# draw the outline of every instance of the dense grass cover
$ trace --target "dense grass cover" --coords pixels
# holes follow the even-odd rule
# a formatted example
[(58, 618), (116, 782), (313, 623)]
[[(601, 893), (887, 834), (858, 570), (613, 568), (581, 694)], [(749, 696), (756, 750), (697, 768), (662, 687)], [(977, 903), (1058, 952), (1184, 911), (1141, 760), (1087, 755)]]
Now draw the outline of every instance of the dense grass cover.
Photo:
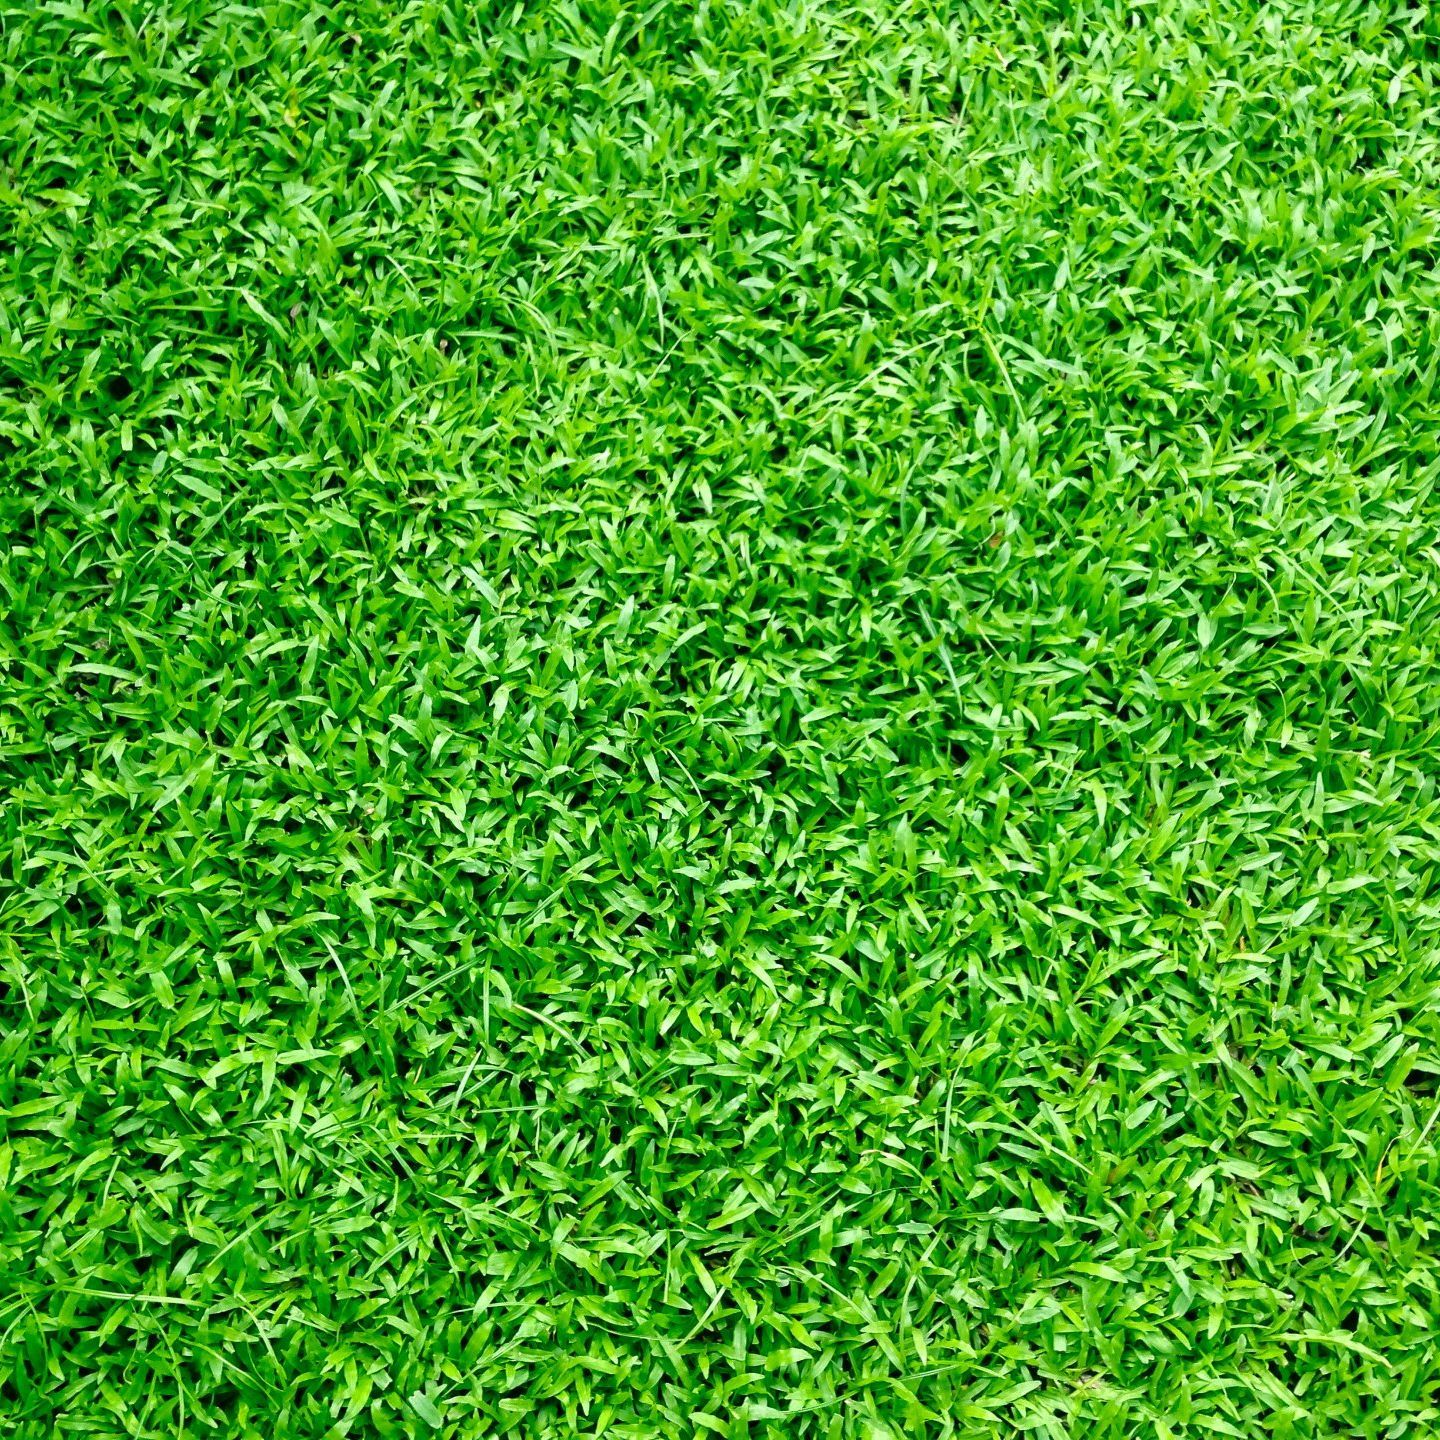
[(1437, 22), (1428, 8), (1358, 3), (700, 3), (66, 4), (3, 11), (0, 172), (0, 1432), (9, 1437), (990, 1437), (1432, 1437), (1438, 1430), (1440, 611)]

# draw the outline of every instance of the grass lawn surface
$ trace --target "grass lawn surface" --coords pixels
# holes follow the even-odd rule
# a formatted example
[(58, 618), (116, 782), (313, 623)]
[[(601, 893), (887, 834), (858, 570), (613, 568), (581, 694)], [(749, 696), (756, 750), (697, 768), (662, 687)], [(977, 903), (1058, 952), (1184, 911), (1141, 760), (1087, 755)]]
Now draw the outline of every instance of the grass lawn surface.
[(1428, 4), (823, 0), (489, 3), (9, 3), (0, 12), (0, 1433), (15, 1440), (612, 1437), (616, 1440), (1423, 1439), (1440, 1434), (1440, 791), (1440, 19)]

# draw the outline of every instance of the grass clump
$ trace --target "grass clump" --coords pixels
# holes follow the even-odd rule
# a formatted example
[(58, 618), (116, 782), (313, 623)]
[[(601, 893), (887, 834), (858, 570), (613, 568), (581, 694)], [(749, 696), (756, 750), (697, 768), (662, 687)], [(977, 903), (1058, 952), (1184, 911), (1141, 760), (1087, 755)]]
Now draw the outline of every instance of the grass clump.
[(1349, 3), (789, 3), (120, 3), (11, 6), (0, 21), (0, 1271), (0, 1425), (9, 1437), (489, 1437), (1417, 1437), (1436, 1434), (1440, 619), (1437, 477), (1437, 21), (1428, 6)]

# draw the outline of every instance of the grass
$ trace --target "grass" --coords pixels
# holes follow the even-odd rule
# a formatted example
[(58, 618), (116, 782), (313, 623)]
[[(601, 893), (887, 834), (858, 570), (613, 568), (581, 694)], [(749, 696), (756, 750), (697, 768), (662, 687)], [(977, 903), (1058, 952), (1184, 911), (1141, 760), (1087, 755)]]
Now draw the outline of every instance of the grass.
[(693, 4), (65, 3), (0, 13), (0, 1427), (8, 1437), (696, 1437), (893, 1440), (903, 1437), (1428, 1437), (1440, 1433), (1440, 792), (1440, 311), (1440, 21), (1428, 5), (718, 0)]

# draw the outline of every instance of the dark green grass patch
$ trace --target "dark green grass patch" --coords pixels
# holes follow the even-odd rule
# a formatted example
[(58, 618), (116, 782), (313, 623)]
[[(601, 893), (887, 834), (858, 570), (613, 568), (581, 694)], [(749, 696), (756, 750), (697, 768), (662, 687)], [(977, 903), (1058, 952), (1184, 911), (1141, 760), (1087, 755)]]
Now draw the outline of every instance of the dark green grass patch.
[(1440, 1014), (1439, 102), (1440, 27), (1426, 5), (741, 2), (610, 5), (63, 3), (0, 12), (0, 1433), (41, 1437), (771, 1437), (775, 1439), (1431, 1437), (1440, 1429)]

